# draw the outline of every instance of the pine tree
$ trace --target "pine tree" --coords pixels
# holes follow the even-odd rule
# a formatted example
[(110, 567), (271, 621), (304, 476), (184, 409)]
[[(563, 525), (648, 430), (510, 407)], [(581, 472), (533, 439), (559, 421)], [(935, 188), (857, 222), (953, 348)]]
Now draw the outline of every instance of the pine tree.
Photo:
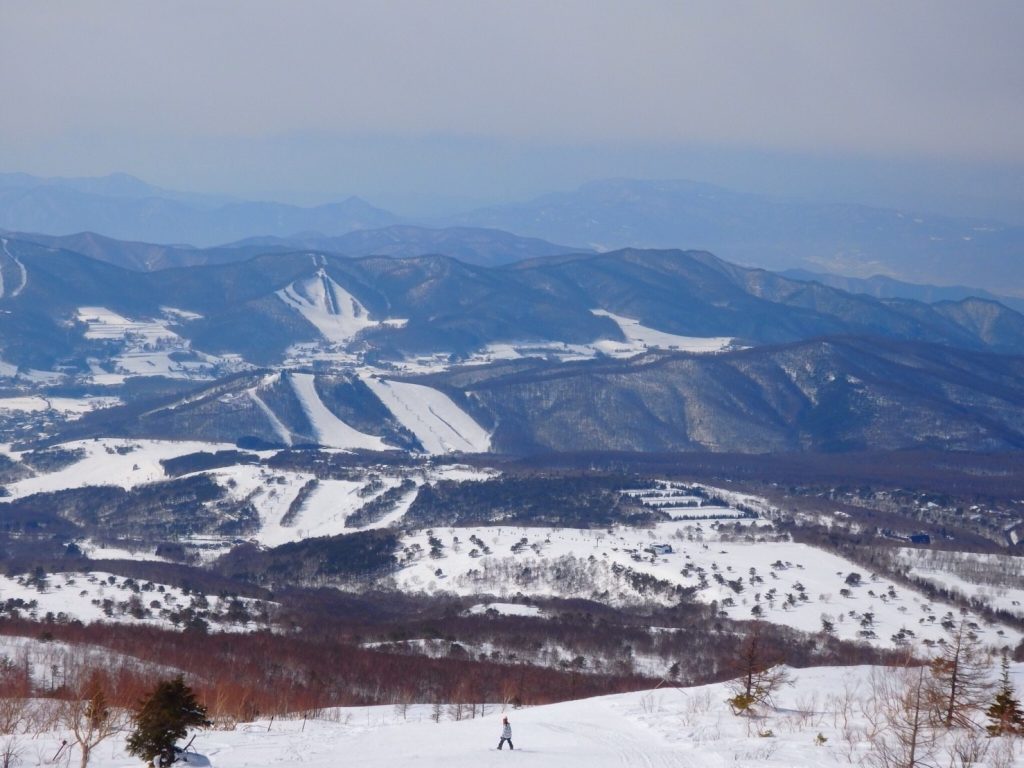
[(1024, 714), (1009, 677), (1009, 662), (1005, 653), (1002, 658), (999, 690), (993, 702), (987, 710), (986, 714), (990, 722), (986, 729), (993, 736), (1024, 733)]
[(180, 674), (175, 680), (161, 681), (150, 695), (141, 702), (135, 714), (136, 728), (129, 737), (127, 743), (129, 753), (146, 760), (152, 766), (159, 757), (159, 765), (166, 766), (175, 762), (175, 743), (186, 735), (189, 727), (207, 726), (211, 724), (206, 715), (206, 708), (198, 703), (192, 690), (184, 682)]

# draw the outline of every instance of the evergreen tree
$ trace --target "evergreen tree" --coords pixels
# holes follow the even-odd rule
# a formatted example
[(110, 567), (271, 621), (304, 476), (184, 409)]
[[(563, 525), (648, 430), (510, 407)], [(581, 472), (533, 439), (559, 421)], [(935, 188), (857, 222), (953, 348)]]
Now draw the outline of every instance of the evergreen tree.
[(993, 736), (1024, 733), (1024, 714), (1009, 677), (1009, 663), (1007, 657), (1004, 653), (1001, 664), (1001, 675), (998, 693), (986, 713), (990, 723), (987, 727), (987, 731)]
[(189, 727), (207, 726), (211, 724), (206, 715), (206, 708), (198, 703), (192, 690), (184, 682), (181, 674), (173, 680), (161, 681), (150, 695), (141, 702), (135, 714), (136, 727), (127, 740), (128, 752), (148, 761), (149, 765), (167, 766), (175, 761), (175, 743), (186, 736)]

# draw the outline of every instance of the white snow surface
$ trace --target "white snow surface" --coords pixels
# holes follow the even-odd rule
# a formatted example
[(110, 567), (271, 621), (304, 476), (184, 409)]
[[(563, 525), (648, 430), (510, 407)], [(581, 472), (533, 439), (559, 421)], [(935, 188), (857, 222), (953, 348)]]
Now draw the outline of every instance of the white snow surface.
[(314, 429), (318, 442), (326, 446), (345, 449), (387, 450), (391, 447), (380, 437), (363, 433), (346, 424), (327, 408), (316, 391), (313, 374), (303, 373), (291, 373), (290, 378), (293, 389)]
[(1024, 568), (1020, 558), (1010, 555), (999, 555), (903, 548), (899, 552), (900, 560), (910, 567), (910, 574), (963, 597), (1019, 616), (1024, 616), (1024, 580), (1021, 575)]
[[(82, 459), (57, 471), (20, 480), (6, 486), (11, 498), (19, 498), (35, 493), (87, 486), (116, 485), (127, 488), (144, 483), (164, 479), (165, 475), (159, 460), (201, 451), (211, 452), (233, 449), (234, 444), (190, 441), (171, 441), (112, 438), (91, 439), (61, 444), (61, 448), (72, 450), (82, 449), (86, 453)], [(0, 498), (0, 510), (4, 500)]]
[[(128, 611), (128, 606), (133, 599), (146, 608), (154, 600), (160, 603), (162, 608), (172, 609), (188, 607), (196, 597), (175, 586), (154, 584), (154, 590), (137, 592), (127, 586), (125, 577), (97, 571), (48, 574), (43, 590), (27, 583), (25, 576), (13, 577), (0, 575), (0, 600), (20, 599), (32, 607), (17, 609), (26, 617), (41, 620), (49, 613), (86, 623), (97, 622), (128, 624), (142, 624), (172, 628), (173, 622), (159, 615), (159, 609), (150, 608), (150, 615), (137, 618)], [(217, 609), (223, 599), (210, 595), (208, 600), (212, 608)], [(236, 625), (215, 624), (211, 626), (229, 629), (243, 629)], [(104, 610), (104, 600), (113, 604), (109, 613)], [(139, 585), (147, 580), (136, 580)], [(246, 597), (242, 602), (253, 602)]]
[(451, 465), (406, 475), (378, 473), (383, 487), (371, 495), (360, 496), (359, 491), (366, 485), (365, 481), (321, 479), (316, 489), (309, 495), (290, 525), (282, 525), (282, 520), (302, 487), (313, 477), (309, 474), (280, 471), (254, 466), (239, 466), (217, 470), (210, 473), (237, 498), (249, 499), (260, 515), (261, 526), (254, 538), (263, 546), (275, 546), (308, 538), (351, 533), (355, 528), (346, 520), (365, 504), (398, 485), (408, 476), (417, 486), (398, 501), (394, 510), (362, 529), (387, 527), (400, 521), (407, 511), (422, 484), (442, 480), (479, 480), (493, 477), (495, 473), (458, 465)]
[(280, 420), (274, 412), (259, 395), (256, 386), (247, 390), (247, 394), (268, 419), (277, 436), (285, 445), (290, 446), (293, 444), (291, 433)]
[[(433, 722), (429, 705), (413, 704), (403, 713), (391, 706), (337, 708), (323, 711), (318, 718), (279, 718), (240, 724), (229, 730), (200, 731), (192, 746), (218, 768), (264, 768), (268, 766), (302, 765), (311, 768), (390, 768), (415, 765), (421, 768), (487, 768), (519, 765), (534, 768), (775, 768), (833, 768), (863, 764), (868, 752), (866, 710), (871, 708), (872, 677), (887, 674), (887, 669), (864, 667), (792, 669), (793, 683), (775, 696), (775, 707), (764, 708), (756, 718), (734, 717), (725, 701), (730, 694), (725, 684), (635, 692), (518, 709), (492, 703), (481, 716), (456, 721), (447, 707), (442, 708), (439, 722)], [(123, 733), (96, 749), (90, 764), (97, 768), (134, 768), (140, 763), (125, 753)], [(49, 758), (67, 735), (56, 731), (33, 738), (32, 747)], [(990, 757), (1011, 746), (1007, 768), (1023, 766), (1019, 743), (989, 739)], [(509, 719), (515, 751), (496, 750), (504, 715)], [(938, 749), (946, 751), (960, 733), (941, 735)], [(1014, 683), (1020, 690), (1022, 665), (1012, 666)]]
[(640, 321), (615, 314), (602, 309), (590, 310), (594, 315), (608, 317), (618, 324), (622, 332), (632, 345), (639, 345), (642, 349), (654, 348), (703, 353), (717, 352), (729, 346), (734, 340), (730, 337), (694, 337), (682, 336), (661, 331), (641, 325)]
[(316, 327), (327, 341), (338, 344), (347, 344), (362, 330), (379, 325), (376, 321), (371, 320), (367, 309), (351, 294), (335, 281), (321, 267), (315, 276), (297, 281), (277, 292), (278, 297), (286, 304), (299, 312), (307, 320)]
[[(492, 596), (499, 601), (524, 597), (584, 598), (619, 606), (653, 601), (668, 604), (678, 600), (673, 591), (650, 589), (642, 594), (624, 573), (626, 569), (655, 577), (673, 587), (697, 588), (693, 598), (706, 603), (715, 602), (725, 617), (750, 621), (755, 604), (761, 606), (762, 619), (812, 633), (821, 632), (823, 615), (833, 623), (837, 637), (889, 648), (899, 645), (894, 636), (901, 630), (910, 630), (905, 642), (910, 646), (947, 637), (941, 623), (948, 614), (958, 620), (960, 610), (951, 604), (927, 600), (922, 594), (871, 574), (849, 560), (804, 544), (743, 535), (749, 520), (728, 520), (716, 531), (705, 521), (665, 522), (646, 529), (616, 526), (610, 534), (607, 530), (503, 526), (432, 529), (443, 545), (442, 558), (429, 557), (430, 546), (425, 530), (404, 535), (401, 546), (409, 553), (393, 578), (402, 591)], [(976, 618), (979, 638), (991, 648), (1015, 647), (1023, 635), (1017, 629)], [(646, 551), (654, 543), (671, 544), (674, 552), (657, 556)], [(845, 583), (851, 571), (862, 575), (860, 587)], [(483, 542), (491, 553), (483, 552), (472, 536)], [(739, 581), (739, 593), (728, 583)], [(704, 573), (706, 585), (701, 587), (700, 572)]]
[(127, 318), (104, 307), (84, 306), (77, 309), (77, 320), (88, 325), (84, 338), (95, 339), (122, 340), (130, 336), (146, 343), (152, 344), (167, 340), (178, 340), (178, 335), (169, 329), (162, 320), (135, 320)]
[(484, 614), (493, 611), (501, 615), (539, 617), (544, 615), (543, 610), (537, 606), (517, 603), (499, 602), (490, 602), (473, 605), (467, 612), (471, 614)]
[(0, 299), (6, 295), (10, 298), (16, 298), (24, 289), (28, 282), (28, 275), (25, 266), (8, 250), (8, 240), (5, 238), (0, 238), (0, 243), (6, 256), (12, 261), (19, 271), (19, 280), (17, 286), (10, 289), (9, 292), (5, 292), (6, 287), (3, 279), (2, 270), (0, 270)]
[(38, 395), (28, 395), (17, 397), (0, 398), (0, 411), (27, 412), (40, 412), (50, 410), (74, 417), (78, 417), (92, 410), (120, 405), (121, 400), (116, 397), (87, 397), (81, 398), (49, 397)]
[(490, 447), (490, 434), (440, 390), (423, 385), (382, 379), (367, 375), (361, 378), (398, 420), (404, 426), (414, 434), (429, 454), (440, 454), (458, 451), (471, 453), (488, 451)]
[(231, 356), (220, 357), (193, 350), (188, 340), (182, 338), (168, 326), (199, 316), (184, 310), (166, 307), (160, 309), (164, 312), (164, 317), (149, 319), (133, 319), (125, 317), (105, 307), (86, 306), (78, 308), (77, 319), (87, 325), (86, 338), (122, 342), (122, 350), (108, 359), (112, 372), (105, 371), (98, 360), (89, 360), (93, 381), (104, 384), (119, 384), (128, 376), (160, 376), (189, 379), (205, 379), (214, 377), (218, 371), (224, 373), (245, 368), (245, 362)]

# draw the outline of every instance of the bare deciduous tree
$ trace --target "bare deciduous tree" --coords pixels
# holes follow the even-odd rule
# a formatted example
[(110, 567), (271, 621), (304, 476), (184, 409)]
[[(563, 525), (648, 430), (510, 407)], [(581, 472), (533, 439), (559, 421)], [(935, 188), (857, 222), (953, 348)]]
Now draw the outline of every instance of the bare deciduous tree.
[(765, 646), (760, 626), (756, 623), (741, 645), (733, 663), (737, 677), (727, 684), (732, 695), (728, 701), (735, 714), (747, 713), (755, 704), (770, 704), (772, 696), (783, 686), (791, 682), (790, 676), (786, 670)]
[(933, 765), (936, 754), (937, 736), (929, 717), (928, 674), (925, 667), (905, 669), (880, 669), (873, 673), (871, 681), (872, 697), (865, 713), (870, 724), (868, 731), (870, 750), (865, 759), (867, 764), (876, 768), (926, 768)]
[(62, 703), (60, 715), (62, 723), (69, 729), (81, 753), (81, 768), (87, 768), (94, 747), (121, 730), (124, 725), (123, 718), (110, 708), (100, 680), (94, 676), (82, 688), (77, 696)]
[(941, 652), (931, 663), (931, 679), (928, 690), (932, 715), (936, 723), (946, 728), (959, 727), (976, 727), (974, 716), (987, 702), (991, 693), (990, 664), (977, 637), (970, 628), (967, 621), (962, 619)]

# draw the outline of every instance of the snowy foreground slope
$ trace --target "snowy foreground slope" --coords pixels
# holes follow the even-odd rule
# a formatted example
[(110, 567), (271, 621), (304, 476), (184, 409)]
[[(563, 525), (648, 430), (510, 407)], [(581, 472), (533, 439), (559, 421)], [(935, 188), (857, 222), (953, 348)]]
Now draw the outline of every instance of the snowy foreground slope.
[[(860, 764), (869, 752), (867, 711), (871, 711), (872, 667), (800, 669), (794, 673), (795, 684), (779, 693), (775, 706), (754, 718), (735, 717), (726, 705), (727, 689), (720, 684), (684, 689), (669, 688), (505, 711), (512, 725), (515, 751), (496, 751), (503, 707), (490, 705), (484, 715), (453, 722), (451, 708), (443, 708), (439, 722), (432, 721), (432, 707), (411, 705), (403, 715), (393, 707), (348, 708), (328, 711), (324, 719), (264, 721), (200, 732), (193, 746), (218, 768), (253, 768), (257, 766), (302, 765), (309, 768), (417, 766), (421, 768), (487, 768), (491, 766), (528, 765), (534, 768), (713, 768), (717, 766), (826, 767)], [(95, 754), (93, 765), (104, 768), (140, 765), (123, 752), (123, 741), (102, 744)], [(59, 733), (29, 742), (25, 757), (59, 745)], [(984, 739), (990, 759), (977, 765), (992, 765), (1008, 747), (1001, 739)], [(955, 732), (936, 747), (940, 755), (959, 734)], [(1019, 753), (998, 765), (1024, 765)], [(1014, 671), (1018, 687), (1022, 676), (1021, 664)]]

